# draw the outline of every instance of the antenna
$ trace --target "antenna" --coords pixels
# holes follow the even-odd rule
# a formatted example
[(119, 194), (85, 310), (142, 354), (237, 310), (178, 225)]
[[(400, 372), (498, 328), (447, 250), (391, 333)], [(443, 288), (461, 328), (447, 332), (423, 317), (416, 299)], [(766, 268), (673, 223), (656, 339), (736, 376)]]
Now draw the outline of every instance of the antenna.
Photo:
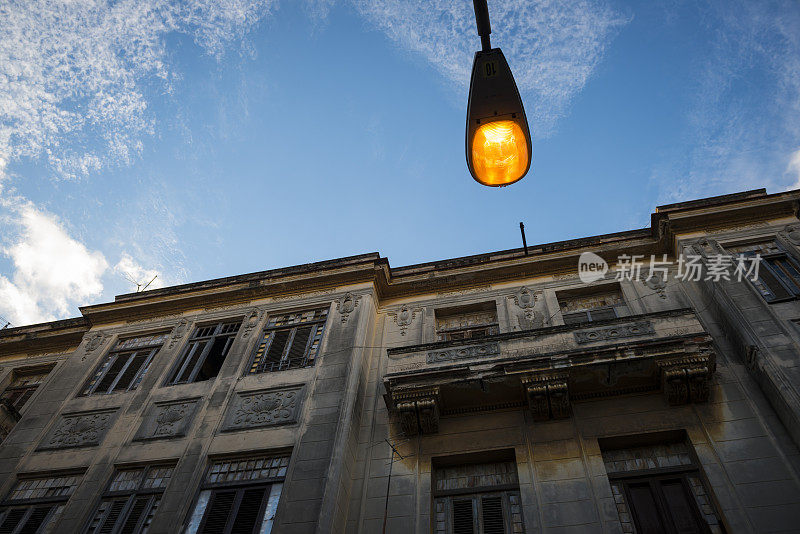
[(127, 273), (122, 272), (122, 275), (130, 282), (137, 286), (136, 291), (138, 293), (146, 290), (153, 282), (158, 277), (155, 274), (150, 281), (145, 284), (138, 282), (134, 279)]
[(6, 323), (0, 328), (0, 330), (1, 330), (5, 329), (11, 326), (12, 326), (11, 322), (6, 319), (2, 316), (0, 316), (0, 322)]

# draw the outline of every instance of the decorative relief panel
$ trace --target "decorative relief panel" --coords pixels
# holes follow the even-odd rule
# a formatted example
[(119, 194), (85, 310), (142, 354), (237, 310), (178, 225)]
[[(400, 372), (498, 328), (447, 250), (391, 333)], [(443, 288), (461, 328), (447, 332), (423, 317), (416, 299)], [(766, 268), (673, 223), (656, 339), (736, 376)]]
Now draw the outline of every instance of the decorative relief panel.
[(573, 333), (578, 344), (583, 344), (600, 341), (609, 341), (621, 338), (628, 338), (655, 334), (652, 324), (648, 321), (639, 321), (639, 322), (611, 327), (607, 327), (588, 330), (577, 331)]
[(90, 354), (104, 343), (106, 339), (105, 335), (101, 333), (96, 333), (89, 336), (86, 343), (85, 348), (85, 353)]
[(260, 313), (258, 309), (252, 309), (249, 313), (245, 319), (243, 323), (243, 332), (242, 337), (246, 339), (258, 323), (260, 318)]
[(199, 399), (194, 398), (174, 401), (156, 403), (148, 410), (141, 425), (133, 440), (145, 440), (180, 437), (185, 436), (197, 409)]
[(396, 312), (388, 312), (388, 315), (393, 318), (398, 327), (400, 327), (401, 335), (405, 336), (409, 327), (416, 318), (418, 314), (422, 313), (422, 308), (410, 308), (406, 305), (404, 305)]
[(116, 409), (88, 412), (63, 415), (59, 421), (51, 430), (39, 446), (39, 450), (95, 446), (100, 444), (115, 419)]
[(348, 320), (350, 315), (359, 304), (361, 297), (360, 295), (354, 295), (348, 291), (344, 296), (336, 301), (336, 309), (341, 314), (341, 323), (346, 323)]
[(525, 330), (541, 328), (545, 325), (544, 314), (542, 311), (535, 311), (537, 303), (542, 297), (541, 291), (537, 292), (532, 291), (526, 287), (522, 287), (517, 293), (507, 298), (512, 300), (518, 311), (513, 314), (517, 321), (520, 330)]
[(297, 386), (292, 388), (235, 393), (230, 405), (223, 424), (223, 431), (231, 431), (295, 423), (297, 421), (302, 403), (303, 386)]
[(480, 345), (466, 346), (428, 352), (427, 357), (427, 363), (438, 363), (446, 361), (452, 361), (466, 359), (475, 359), (488, 357), (500, 354), (499, 344), (496, 342)]
[(188, 325), (188, 321), (185, 319), (181, 319), (172, 331), (168, 348), (171, 349), (182, 339), (187, 329)]

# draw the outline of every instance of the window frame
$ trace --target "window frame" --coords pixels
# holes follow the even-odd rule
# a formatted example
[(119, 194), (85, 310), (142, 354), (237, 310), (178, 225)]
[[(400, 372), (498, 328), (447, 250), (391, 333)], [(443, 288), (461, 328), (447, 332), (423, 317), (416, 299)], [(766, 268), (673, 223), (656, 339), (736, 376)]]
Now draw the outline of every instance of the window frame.
[[(148, 371), (156, 354), (162, 349), (168, 340), (168, 331), (161, 332), (143, 333), (118, 339), (112, 348), (108, 350), (90, 375), (84, 383), (78, 396), (85, 397), (97, 395), (109, 395), (117, 393), (123, 393), (136, 390)], [(129, 385), (123, 390), (117, 390), (117, 385), (136, 357), (139, 353), (148, 353), (146, 358), (130, 381)], [(117, 372), (116, 376), (105, 392), (97, 391), (119, 358), (128, 354), (128, 360)], [(163, 340), (159, 343), (152, 343), (133, 348), (117, 348), (123, 343), (130, 340), (150, 336), (163, 336)]]
[[(191, 336), (182, 350), (176, 363), (171, 370), (164, 385), (169, 386), (201, 382), (206, 380), (196, 380), (197, 376), (205, 363), (217, 339), (224, 337), (228, 338), (223, 349), (224, 354), (222, 366), (229, 355), (235, 341), (242, 329), (243, 318), (237, 317), (196, 325)], [(203, 349), (186, 380), (180, 380), (195, 353), (197, 345), (201, 342), (205, 342)], [(214, 332), (210, 335), (198, 336), (200, 330), (214, 326)], [(221, 332), (222, 328), (232, 324), (237, 324), (236, 332)], [(217, 378), (219, 370), (216, 375), (208, 379)]]
[[(172, 479), (176, 463), (172, 462), (120, 467), (115, 468), (105, 487), (105, 489), (96, 503), (82, 531), (85, 534), (89, 533), (93, 523), (104, 501), (113, 501), (125, 498), (125, 503), (112, 527), (111, 533), (117, 532), (125, 526), (135, 501), (141, 497), (148, 497), (148, 502), (146, 507), (142, 512), (134, 527), (133, 532), (140, 533), (144, 523), (154, 507), (157, 509), (163, 495)], [(112, 491), (110, 488), (119, 472), (144, 469), (135, 489), (131, 490), (122, 490)], [(159, 468), (171, 468), (170, 480), (162, 487), (156, 488), (142, 488), (150, 471)], [(103, 512), (97, 527), (102, 527), (107, 519), (111, 509), (110, 507)], [(112, 530), (118, 526), (118, 530)], [(157, 503), (154, 499), (159, 498)]]
[[(9, 400), (3, 403), (14, 408), (19, 415), (22, 410), (39, 389), (46, 382), (55, 366), (55, 363), (44, 366), (13, 368), (10, 374), (11, 379), (0, 395), (0, 403), (9, 399), (7, 393), (17, 391), (26, 391), (31, 390), (31, 394), (27, 397), (21, 405), (17, 406), (17, 402), (20, 398), (24, 397), (24, 393), (14, 401)], [(40, 382), (34, 385), (13, 386), (14, 382), (25, 376), (43, 376)]]
[[(260, 336), (255, 345), (244, 372), (244, 376), (254, 375), (310, 367), (314, 366), (318, 357), (322, 352), (322, 347), (330, 316), (329, 307), (319, 307), (295, 312), (271, 314), (268, 322), (261, 330)], [(312, 327), (301, 357), (297, 358), (289, 357), (298, 329), (308, 326)], [(280, 361), (271, 361), (267, 357), (278, 332), (289, 331), (289, 335), (282, 350)], [(303, 314), (313, 312), (315, 317), (309, 320), (292, 323), (270, 326), (270, 321), (291, 315)], [(314, 341), (318, 336), (319, 340), (314, 358), (308, 359)], [(256, 360), (261, 354), (262, 360), (257, 364)], [(316, 313), (323, 313), (322, 317), (316, 317)], [(265, 341), (264, 337), (270, 334), (269, 339)], [(293, 364), (299, 359), (299, 365)], [(267, 363), (271, 363), (268, 370)]]
[[(26, 524), (35, 510), (47, 506), (51, 506), (38, 526), (37, 531), (43, 526), (47, 527), (55, 518), (59, 517), (75, 490), (83, 481), (83, 471), (67, 471), (68, 472), (32, 473), (17, 477), (16, 481), (7, 494), (0, 502), (0, 526), (4, 523), (8, 516), (7, 512), (16, 509), (24, 509), (25, 511), (11, 533), (17, 534)], [(76, 477), (75, 483), (70, 486), (69, 493), (65, 495), (49, 496), (25, 499), (10, 499), (9, 497), (22, 482), (28, 480), (41, 480), (56, 479), (61, 477)]]
[[(204, 473), (203, 478), (196, 492), (183, 525), (181, 532), (188, 533), (202, 494), (206, 491), (210, 492), (195, 533), (202, 533), (208, 518), (208, 511), (214, 495), (219, 492), (236, 491), (236, 496), (231, 509), (238, 511), (244, 492), (249, 489), (265, 488), (265, 494), (257, 515), (262, 523), (269, 508), (269, 503), (273, 486), (280, 485), (280, 491), (276, 508), (280, 503), (280, 499), (284, 493), (284, 487), (286, 480), (286, 474), (291, 463), (291, 451), (279, 451), (267, 453), (243, 456), (209, 458)], [(263, 459), (270, 460), (276, 458), (287, 458), (284, 475), (253, 480), (241, 480), (218, 482), (207, 482), (214, 465), (220, 463), (229, 462), (229, 463)], [(226, 523), (224, 532), (228, 532), (235, 520), (236, 514), (231, 514)]]

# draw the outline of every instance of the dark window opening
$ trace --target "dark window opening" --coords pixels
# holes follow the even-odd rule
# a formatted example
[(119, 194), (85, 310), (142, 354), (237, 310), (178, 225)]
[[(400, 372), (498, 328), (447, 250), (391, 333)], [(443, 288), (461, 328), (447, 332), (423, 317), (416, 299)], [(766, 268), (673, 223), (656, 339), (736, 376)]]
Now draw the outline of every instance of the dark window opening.
[(49, 373), (49, 370), (14, 370), (12, 380), (10, 384), (0, 396), (0, 399), (5, 405), (13, 407), (18, 413), (43, 382)]
[(177, 366), (170, 379), (169, 384), (177, 384), (204, 381), (216, 377), (220, 370), (238, 332), (241, 322), (230, 322), (198, 327), (189, 341)]
[(83, 388), (82, 395), (107, 394), (136, 389), (144, 377), (154, 357), (168, 337), (168, 333), (155, 334), (120, 340), (106, 356)]

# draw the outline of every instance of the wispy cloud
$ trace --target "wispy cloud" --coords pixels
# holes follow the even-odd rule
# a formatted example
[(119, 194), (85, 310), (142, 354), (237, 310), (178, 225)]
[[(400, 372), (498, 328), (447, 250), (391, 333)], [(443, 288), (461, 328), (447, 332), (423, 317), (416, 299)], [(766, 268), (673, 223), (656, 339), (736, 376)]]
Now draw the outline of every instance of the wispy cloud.
[(659, 190), (659, 201), (676, 201), (760, 187), (774, 191), (786, 189), (796, 178), (785, 171), (800, 141), (800, 6), (792, 0), (767, 3), (742, 0), (712, 0), (701, 7), (698, 16), (707, 21), (712, 44), (697, 66), (697, 86), (689, 88), (696, 96), (686, 118), (685, 146), (676, 147), (676, 153), (667, 154), (668, 160), (656, 165), (651, 178)]
[[(536, 135), (543, 136), (551, 133), (558, 119), (564, 115), (572, 98), (585, 86), (615, 34), (629, 19), (611, 9), (605, 2), (589, 0), (500, 0), (491, 3), (492, 42), (502, 47), (512, 69), (521, 92), (526, 95), (527, 111)], [(420, 54), (444, 74), (449, 83), (465, 92), (469, 79), (474, 53), (480, 46), (471, 2), (444, 0), (353, 0), (358, 11), (404, 49)]]
[(127, 164), (142, 151), (142, 138), (153, 130), (153, 117), (149, 114), (145, 87), (155, 79), (168, 92), (175, 75), (168, 62), (165, 38), (172, 32), (188, 33), (210, 54), (220, 57), (226, 44), (242, 35), (270, 11), (275, 0), (195, 0), (187, 2), (164, 0), (82, 0), (11, 0), (0, 6), (0, 157), (12, 163), (23, 158), (45, 157), (58, 177), (73, 178), (85, 176), (110, 164)]

